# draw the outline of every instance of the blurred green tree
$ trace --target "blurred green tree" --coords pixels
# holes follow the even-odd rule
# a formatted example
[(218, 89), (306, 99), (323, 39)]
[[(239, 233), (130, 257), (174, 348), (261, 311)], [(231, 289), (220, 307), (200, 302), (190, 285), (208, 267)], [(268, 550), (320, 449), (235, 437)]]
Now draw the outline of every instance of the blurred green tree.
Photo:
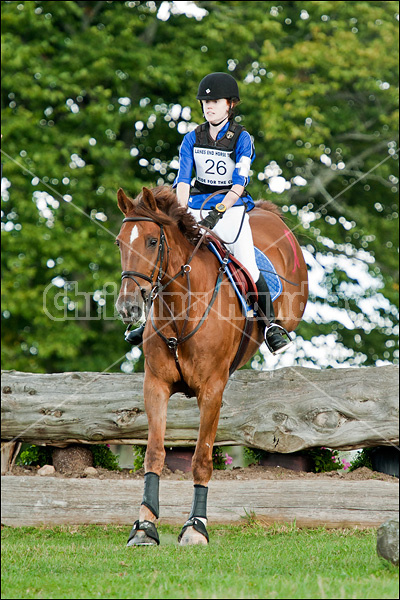
[[(3, 278), (2, 345), (3, 367), (27, 371), (112, 370), (142, 368), (137, 350), (127, 356), (122, 323), (115, 319), (114, 303), (120, 275), (119, 255), (112, 243), (122, 220), (115, 201), (119, 186), (134, 197), (144, 185), (172, 184), (177, 170), (178, 150), (183, 134), (203, 119), (195, 96), (199, 80), (210, 71), (229, 71), (238, 79), (242, 96), (241, 121), (255, 138), (256, 154), (250, 191), (255, 198), (267, 198), (279, 204), (302, 244), (310, 266), (311, 294), (308, 313), (299, 330), (296, 364), (374, 364), (399, 360), (395, 343), (398, 286), (397, 269), (397, 91), (398, 69), (397, 44), (398, 2), (282, 2), (191, 2), (182, 14), (182, 3), (147, 1), (108, 2), (36, 1), (32, 2), (2, 2), (2, 84), (3, 151), (2, 210)], [(340, 352), (332, 352), (332, 340)]]

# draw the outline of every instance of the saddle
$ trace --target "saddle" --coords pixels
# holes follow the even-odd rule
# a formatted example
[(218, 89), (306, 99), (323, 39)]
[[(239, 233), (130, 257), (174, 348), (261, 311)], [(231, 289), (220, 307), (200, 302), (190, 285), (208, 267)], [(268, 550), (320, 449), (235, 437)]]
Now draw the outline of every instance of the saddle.
[(257, 303), (258, 295), (257, 289), (253, 279), (248, 271), (219, 240), (209, 235), (208, 242), (208, 247), (217, 257), (221, 263), (229, 256), (229, 258), (226, 266), (228, 278), (234, 283), (240, 295), (244, 298), (251, 304)]

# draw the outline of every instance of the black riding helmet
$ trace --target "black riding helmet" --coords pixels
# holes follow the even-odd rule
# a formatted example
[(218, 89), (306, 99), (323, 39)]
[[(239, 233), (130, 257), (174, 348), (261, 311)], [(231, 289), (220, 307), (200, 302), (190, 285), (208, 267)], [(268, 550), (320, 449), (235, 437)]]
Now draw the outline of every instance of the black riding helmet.
[(196, 99), (200, 100), (236, 99), (240, 100), (238, 85), (234, 77), (226, 73), (220, 72), (212, 73), (204, 77), (200, 82)]

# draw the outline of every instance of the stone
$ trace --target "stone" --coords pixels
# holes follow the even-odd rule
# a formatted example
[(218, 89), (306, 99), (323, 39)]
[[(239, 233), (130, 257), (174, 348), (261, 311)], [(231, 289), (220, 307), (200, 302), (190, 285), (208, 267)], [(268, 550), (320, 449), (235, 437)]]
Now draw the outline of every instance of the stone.
[(71, 472), (79, 472), (84, 471), (85, 468), (89, 467), (93, 467), (93, 455), (90, 449), (83, 445), (72, 445), (65, 448), (54, 448), (52, 455), (53, 464), (56, 470), (56, 471), (64, 473)]
[(48, 465), (45, 465), (39, 469), (38, 468), (37, 474), (40, 476), (46, 476), (51, 475), (55, 473), (55, 469), (54, 466), (50, 465), (46, 464)]
[(390, 519), (384, 523), (378, 528), (377, 535), (377, 551), (378, 555), (398, 566), (399, 564), (399, 519)]
[(97, 475), (98, 473), (97, 469), (93, 467), (88, 467), (84, 469), (84, 474), (89, 475), (87, 476)]

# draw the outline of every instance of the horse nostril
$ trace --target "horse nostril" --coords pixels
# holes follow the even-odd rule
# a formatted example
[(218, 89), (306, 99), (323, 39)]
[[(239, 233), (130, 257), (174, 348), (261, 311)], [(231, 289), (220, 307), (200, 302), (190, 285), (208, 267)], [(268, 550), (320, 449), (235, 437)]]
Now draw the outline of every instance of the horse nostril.
[(116, 305), (117, 310), (123, 319), (124, 320), (134, 321), (138, 321), (141, 317), (143, 312), (140, 306), (129, 301), (122, 302), (118, 301)]
[(142, 309), (137, 305), (132, 305), (131, 308), (131, 316), (136, 320), (140, 319), (142, 315)]

